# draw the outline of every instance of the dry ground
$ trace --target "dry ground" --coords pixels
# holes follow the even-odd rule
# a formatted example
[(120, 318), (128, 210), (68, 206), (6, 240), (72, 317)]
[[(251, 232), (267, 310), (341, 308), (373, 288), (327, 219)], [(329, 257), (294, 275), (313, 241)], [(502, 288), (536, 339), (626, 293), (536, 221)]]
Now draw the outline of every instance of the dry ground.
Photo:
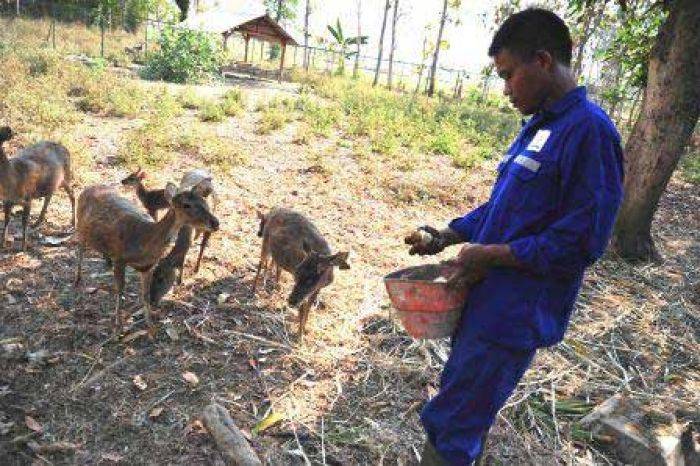
[[(192, 277), (190, 256), (183, 285), (168, 297), (161, 309), (159, 331), (153, 341), (140, 334), (140, 320), (120, 339), (111, 339), (111, 277), (95, 254), (88, 263), (85, 288), (77, 292), (72, 286), (75, 261), (71, 248), (40, 246), (37, 234), (27, 253), (18, 252), (19, 240), (0, 254), (0, 342), (22, 344), (21, 353), (47, 351), (35, 361), (7, 356), (0, 360), (0, 456), (2, 464), (221, 464), (221, 457), (198, 421), (204, 406), (214, 400), (228, 407), (237, 425), (250, 432), (270, 408), (286, 419), (251, 442), (268, 464), (330, 464), (413, 464), (423, 439), (417, 416), (423, 402), (436, 389), (439, 366), (446, 355), (446, 342), (413, 342), (394, 322), (380, 278), (394, 269), (417, 263), (406, 254), (401, 235), (418, 224), (440, 224), (485, 200), (494, 173), (491, 165), (465, 173), (438, 156), (423, 156), (409, 171), (400, 157), (386, 158), (356, 149), (366, 143), (332, 138), (316, 140), (307, 146), (293, 144), (296, 123), (265, 137), (254, 132), (258, 115), (252, 112), (216, 125), (218, 134), (230, 136), (231, 144), (249, 155), (249, 163), (217, 174), (222, 230), (214, 235), (200, 274)], [(575, 417), (553, 416), (548, 407), (552, 396), (593, 404), (624, 390), (647, 405), (693, 419), (700, 399), (698, 290), (689, 285), (700, 281), (700, 189), (675, 181), (661, 203), (656, 235), (665, 263), (633, 266), (606, 258), (589, 273), (568, 340), (555, 348), (541, 351), (508, 408), (501, 412), (488, 455), (494, 464), (606, 464), (610, 455), (599, 452), (600, 445), (571, 438)], [(255, 209), (283, 205), (309, 214), (336, 250), (351, 250), (351, 271), (336, 273), (336, 281), (322, 293), (322, 306), (311, 313), (305, 344), (295, 342), (296, 314), (284, 304), (291, 280), (283, 280), (282, 289), (251, 296), (251, 285), (259, 250)], [(122, 134), (140, 121), (86, 115), (73, 136), (89, 145), (96, 162), (83, 179), (115, 184), (127, 170), (112, 164)], [(146, 183), (158, 187), (200, 164), (185, 154), (165, 171), (151, 174)], [(68, 200), (60, 194), (53, 199), (44, 233), (63, 230), (68, 223)], [(60, 441), (74, 443), (75, 449), (65, 453), (36, 453), (27, 446), (27, 439), (45, 445)], [(129, 274), (126, 308), (131, 315), (137, 311), (138, 276)], [(181, 374), (190, 371), (200, 378), (197, 386), (186, 382)], [(40, 424), (41, 432), (29, 430), (27, 415)], [(137, 375), (146, 385), (140, 390), (133, 381)], [(557, 430), (546, 430), (553, 418)], [(18, 234), (17, 217), (11, 227)]]

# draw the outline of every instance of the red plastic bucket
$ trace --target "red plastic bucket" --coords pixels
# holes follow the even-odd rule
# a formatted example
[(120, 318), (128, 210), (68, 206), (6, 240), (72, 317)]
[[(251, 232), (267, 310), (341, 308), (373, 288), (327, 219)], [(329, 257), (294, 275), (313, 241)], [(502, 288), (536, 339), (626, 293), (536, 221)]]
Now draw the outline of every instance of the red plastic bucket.
[(391, 273), (384, 278), (385, 285), (392, 304), (396, 310), (404, 328), (414, 338), (430, 339), (447, 337), (452, 335), (459, 320), (468, 293), (468, 289), (458, 290), (450, 289), (444, 281), (434, 281), (449, 274), (455, 269), (437, 264), (429, 264), (424, 266), (411, 267)]

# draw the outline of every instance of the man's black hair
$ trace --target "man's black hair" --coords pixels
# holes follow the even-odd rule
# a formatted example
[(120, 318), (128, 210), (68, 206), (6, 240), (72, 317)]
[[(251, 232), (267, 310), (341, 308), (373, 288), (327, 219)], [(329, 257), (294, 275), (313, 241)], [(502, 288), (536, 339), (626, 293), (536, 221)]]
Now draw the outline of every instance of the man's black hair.
[(514, 14), (507, 18), (494, 35), (493, 39), (488, 51), (488, 56), (493, 57), (505, 49), (523, 59), (531, 60), (537, 51), (542, 50), (549, 52), (555, 60), (570, 67), (572, 52), (572, 41), (569, 29), (562, 19), (554, 13), (548, 10), (539, 8), (530, 8)]

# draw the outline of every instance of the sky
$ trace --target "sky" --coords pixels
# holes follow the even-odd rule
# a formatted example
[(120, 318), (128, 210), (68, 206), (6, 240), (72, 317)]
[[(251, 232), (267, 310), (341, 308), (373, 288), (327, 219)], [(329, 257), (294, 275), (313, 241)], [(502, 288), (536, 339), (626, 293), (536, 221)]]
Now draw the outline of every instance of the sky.
[[(461, 7), (450, 15), (460, 23), (447, 23), (443, 37), (450, 46), (441, 52), (440, 66), (446, 68), (455, 68), (471, 70), (477, 72), (490, 62), (486, 52), (492, 35), (493, 11), (498, 0), (464, 0)], [(397, 42), (396, 59), (411, 62), (419, 62), (427, 25), (432, 25), (432, 30), (428, 31), (429, 41), (435, 43), (443, 2), (442, 0), (400, 0), (399, 9), (400, 16), (397, 27)], [(314, 37), (319, 36), (330, 38), (326, 25), (335, 23), (339, 17), (346, 36), (357, 36), (357, 8), (358, 0), (311, 0), (312, 10), (310, 21), (310, 28)], [(369, 35), (369, 42), (362, 54), (376, 56), (380, 34), (385, 0), (362, 0), (362, 35)], [(295, 35), (301, 41), (303, 37), (303, 17), (306, 0), (299, 0), (297, 18), (291, 26), (299, 31)], [(390, 23), (393, 10), (390, 9), (385, 40), (385, 57), (387, 56), (390, 44)]]

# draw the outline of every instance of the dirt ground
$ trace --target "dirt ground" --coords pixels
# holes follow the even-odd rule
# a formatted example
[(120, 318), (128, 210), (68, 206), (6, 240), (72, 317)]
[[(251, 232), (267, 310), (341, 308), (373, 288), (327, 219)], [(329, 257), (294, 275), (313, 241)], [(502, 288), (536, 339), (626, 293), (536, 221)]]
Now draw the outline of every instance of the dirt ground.
[[(96, 253), (89, 256), (82, 290), (71, 286), (76, 262), (72, 248), (42, 246), (35, 231), (29, 251), (19, 252), (19, 238), (0, 254), (0, 343), (16, 347), (0, 356), (0, 457), (3, 464), (224, 464), (220, 453), (200, 422), (202, 410), (212, 401), (227, 407), (237, 425), (249, 433), (271, 409), (285, 420), (250, 439), (253, 446), (267, 464), (413, 464), (424, 440), (417, 416), (428, 395), (435, 393), (440, 366), (447, 354), (447, 342), (414, 342), (395, 322), (380, 279), (393, 270), (420, 262), (408, 256), (401, 239), (407, 230), (426, 223), (440, 225), (486, 199), (494, 170), (490, 164), (467, 173), (451, 166), (447, 159), (426, 155), (409, 171), (400, 157), (358, 156), (352, 148), (363, 141), (347, 141), (338, 136), (316, 140), (308, 146), (293, 144), (296, 122), (267, 136), (255, 134), (256, 113), (214, 124), (250, 162), (216, 175), (222, 230), (213, 236), (199, 275), (192, 276), (193, 252), (188, 258), (184, 284), (168, 296), (160, 310), (157, 336), (149, 341), (139, 316), (121, 338), (112, 338), (112, 276)], [(675, 180), (662, 200), (655, 235), (665, 262), (635, 267), (607, 258), (588, 274), (569, 339), (555, 348), (541, 351), (508, 408), (500, 414), (487, 459), (494, 464), (594, 464), (603, 456), (595, 446), (575, 441), (563, 429), (551, 445), (522, 412), (524, 400), (550, 394), (596, 403), (619, 391), (629, 392), (643, 402), (692, 416), (699, 403), (700, 291), (690, 285), (700, 281), (700, 188)], [(320, 308), (311, 312), (304, 344), (296, 342), (296, 313), (284, 304), (292, 282), (285, 276), (280, 290), (269, 289), (253, 297), (251, 287), (259, 252), (256, 209), (284, 206), (308, 213), (336, 251), (350, 251), (351, 270), (337, 272), (335, 282), (322, 292)], [(95, 161), (85, 179), (114, 184), (127, 172), (113, 163), (121, 134), (138, 122), (87, 115), (74, 136), (90, 147)], [(69, 222), (68, 199), (59, 193), (52, 201), (43, 234), (65, 230)], [(180, 159), (161, 172), (148, 174), (147, 186), (160, 186), (200, 164), (184, 153)], [(138, 312), (138, 275), (128, 274), (125, 307), (130, 315)], [(67, 441), (64, 452), (45, 452), (35, 447)], [(198, 377), (196, 385), (182, 378), (189, 371)], [(272, 93), (295, 93), (294, 87), (273, 89)], [(11, 224), (12, 233), (19, 235), (19, 216)]]

